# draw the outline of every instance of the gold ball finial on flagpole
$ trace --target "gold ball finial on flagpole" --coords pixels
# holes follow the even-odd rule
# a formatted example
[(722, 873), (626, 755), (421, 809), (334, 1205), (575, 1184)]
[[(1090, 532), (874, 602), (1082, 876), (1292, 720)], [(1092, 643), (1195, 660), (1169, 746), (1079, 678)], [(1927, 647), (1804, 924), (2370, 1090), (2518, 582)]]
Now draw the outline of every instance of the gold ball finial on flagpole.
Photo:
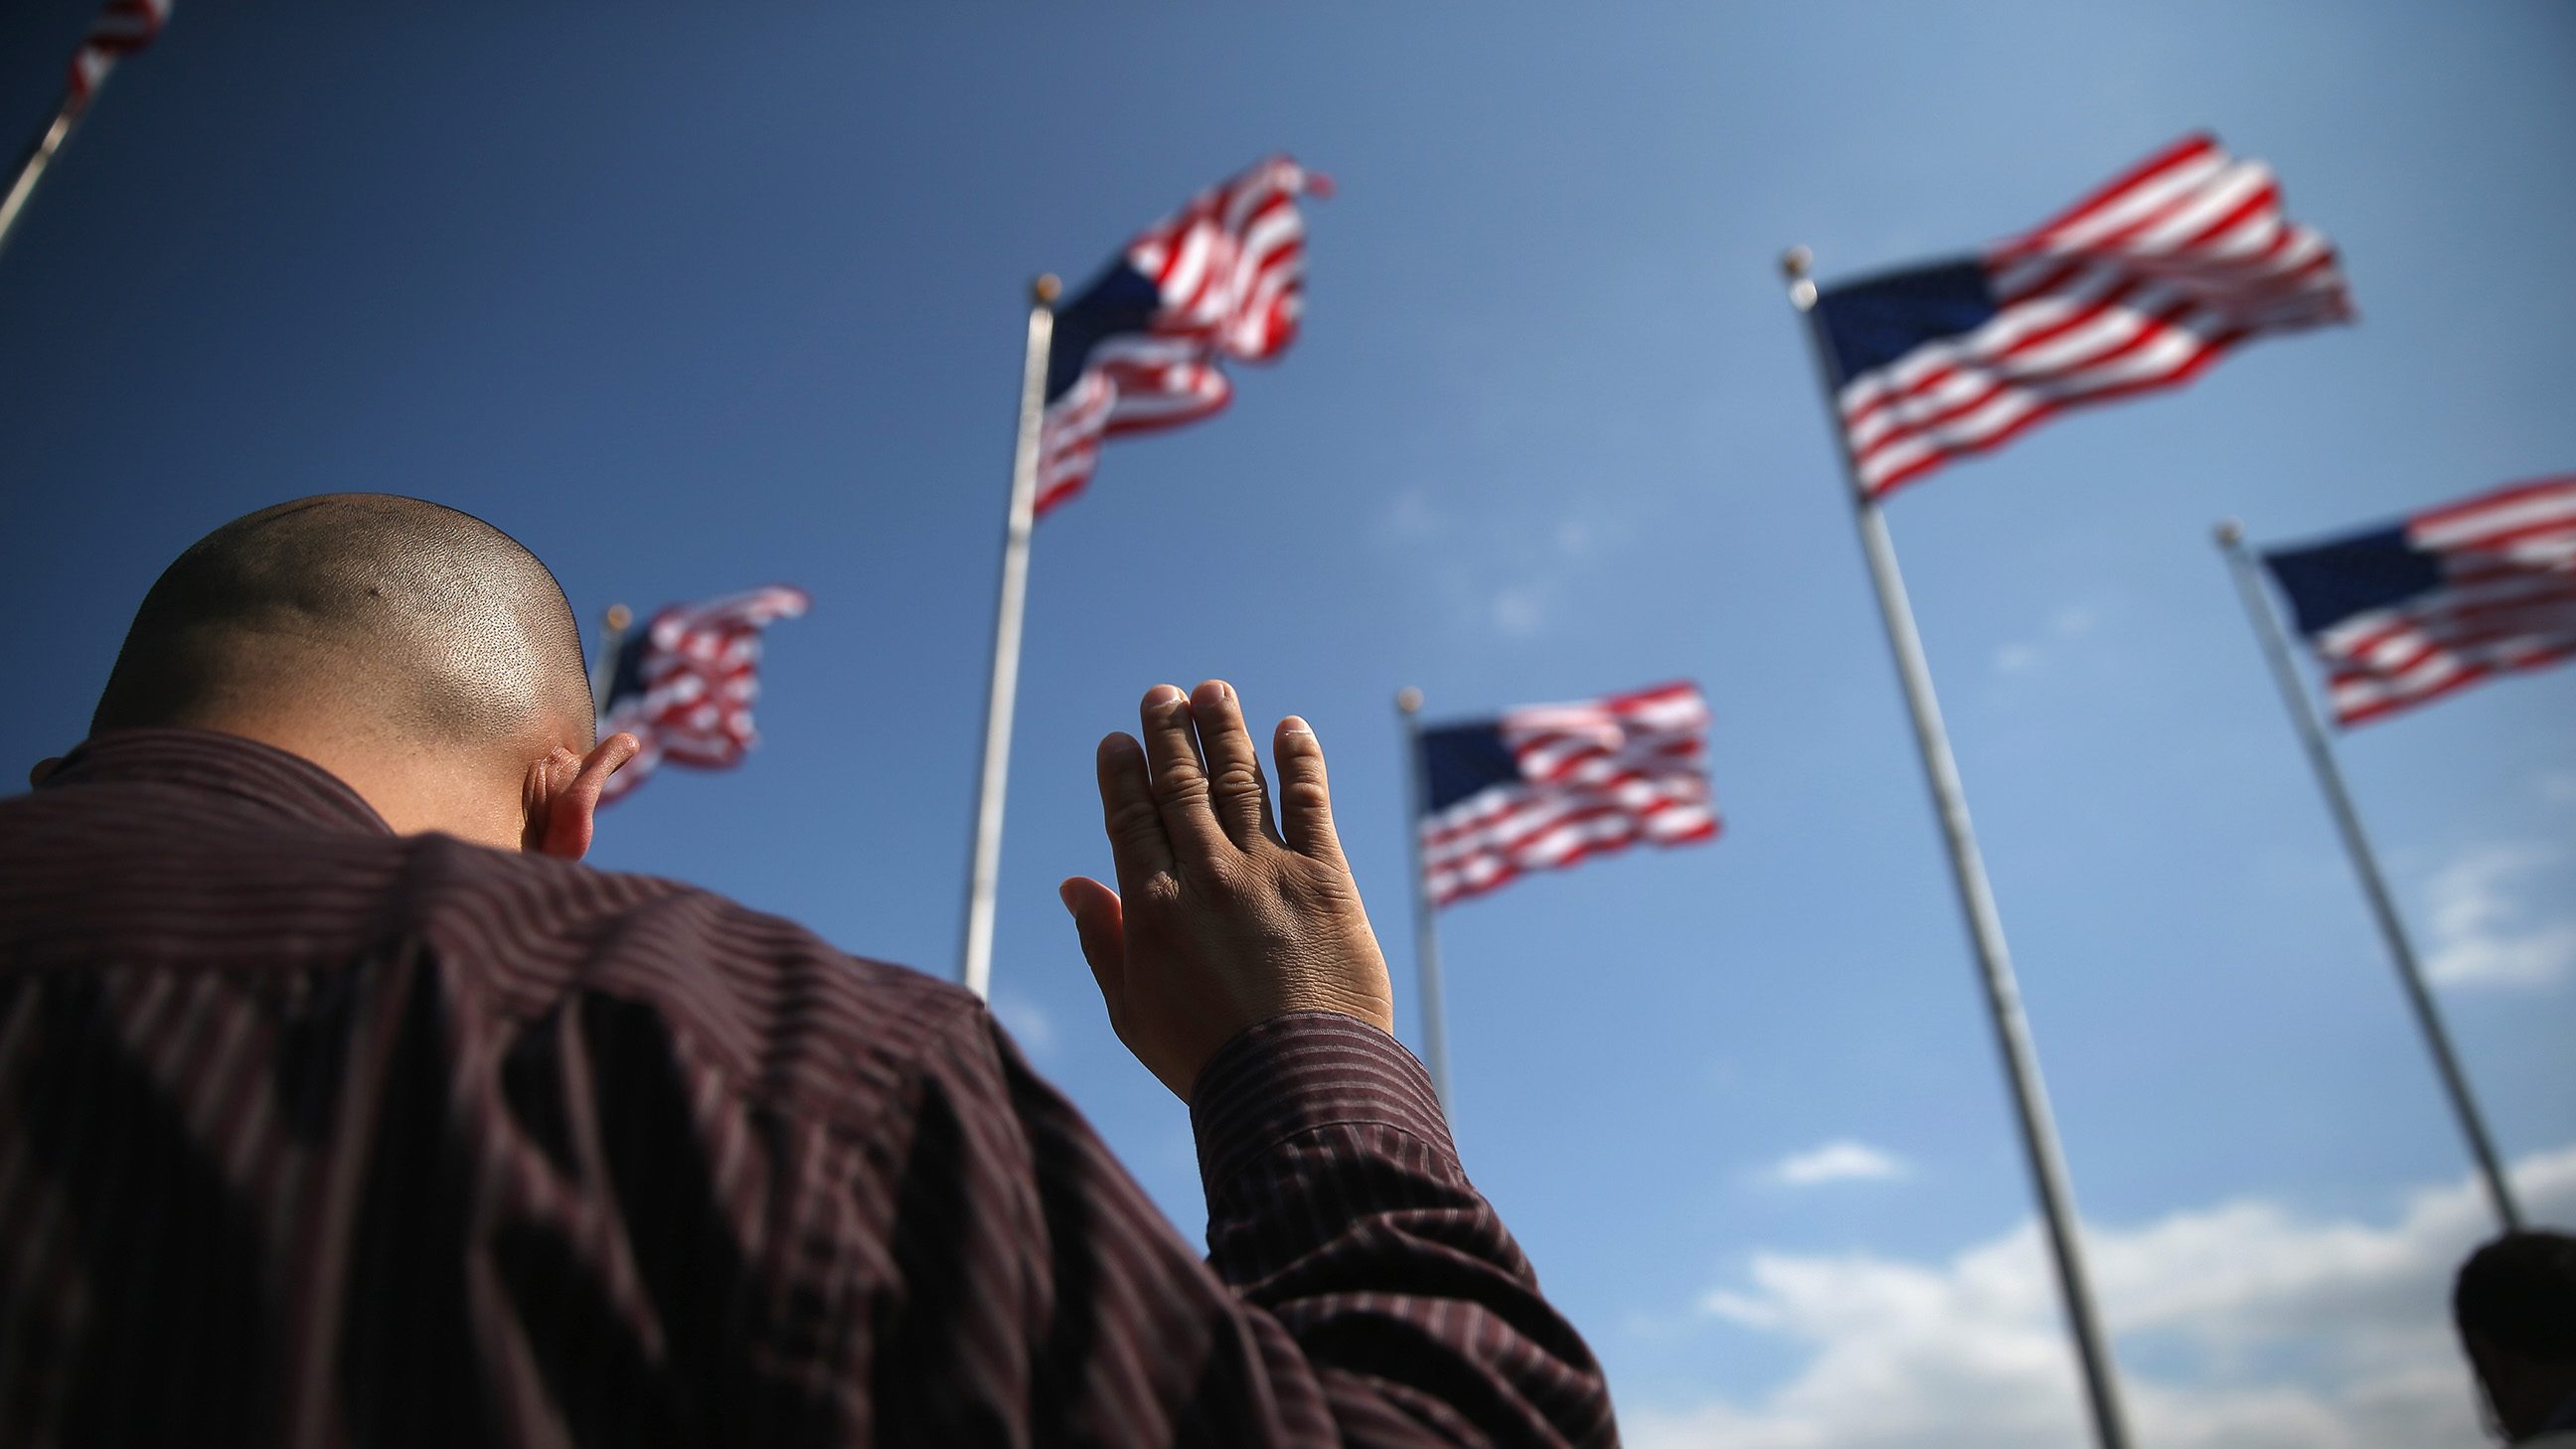
[(1035, 278), (1031, 286), (1032, 299), (1036, 305), (1052, 306), (1061, 294), (1061, 282), (1055, 274), (1045, 273)]
[(2241, 520), (2230, 517), (2221, 520), (2214, 528), (2215, 541), (2223, 549), (2233, 549), (2242, 541), (2244, 534), (2244, 527)]
[(630, 626), (633, 617), (632, 611), (622, 603), (612, 605), (606, 610), (604, 618), (608, 629), (621, 632)]
[(1407, 714), (1417, 713), (1423, 702), (1422, 691), (1416, 687), (1408, 686), (1399, 690), (1395, 698), (1395, 702), (1399, 710)]
[(1808, 275), (1813, 263), (1813, 255), (1811, 249), (1802, 244), (1791, 246), (1781, 255), (1780, 264), (1784, 276), (1792, 281), (1804, 279)]

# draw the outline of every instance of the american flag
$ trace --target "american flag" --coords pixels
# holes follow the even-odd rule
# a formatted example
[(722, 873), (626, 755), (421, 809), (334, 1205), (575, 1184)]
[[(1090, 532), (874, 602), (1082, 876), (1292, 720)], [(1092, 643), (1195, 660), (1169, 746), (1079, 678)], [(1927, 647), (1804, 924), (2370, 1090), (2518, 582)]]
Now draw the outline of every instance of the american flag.
[(2249, 338), (2351, 319), (2353, 315), (2334, 249), (2320, 233), (2286, 219), (2276, 178), (2262, 163), (2231, 158), (2210, 135), (2194, 135), (2174, 144), (2040, 228), (1966, 259), (1923, 266), (1835, 286), (1817, 297), (1837, 403), (1861, 486), (1877, 497), (1958, 457), (1994, 448), (2059, 409), (2184, 383), (2233, 346)]
[(172, 0), (110, 0), (87, 33), (70, 66), (70, 108), (77, 109), (85, 105), (118, 61), (150, 44), (167, 22)]
[(1146, 230), (1056, 318), (1048, 371), (1035, 503), (1039, 515), (1079, 492), (1091, 478), (1104, 438), (1190, 423), (1224, 409), (1233, 385), (1218, 364), (1226, 357), (1263, 362), (1282, 352), (1295, 337), (1303, 305), (1304, 228), (1297, 197), (1331, 195), (1330, 180), (1279, 155), (1193, 198), (1181, 211)]
[(1709, 709), (1696, 686), (1679, 682), (1593, 700), (1516, 708), (1496, 718), (1424, 729), (1419, 737), (1426, 812), (1419, 821), (1429, 896), (1437, 906), (1491, 890), (1530, 870), (1559, 867), (1642, 840), (1664, 846), (1714, 838), (1721, 827), (1711, 800), (1706, 758)]
[(2338, 724), (2353, 725), (2434, 699), (2493, 674), (2536, 668), (2576, 656), (2576, 475), (2513, 485), (2421, 513), (2401, 523), (2307, 547), (2266, 552), (2264, 561), (2290, 601), (2297, 624), (2326, 670), (2329, 702)]
[(665, 761), (709, 770), (736, 766), (757, 741), (750, 710), (757, 693), (762, 629), (778, 619), (801, 616), (811, 604), (806, 592), (789, 586), (770, 586), (709, 601), (665, 607), (622, 645), (597, 727), (602, 737), (621, 730), (635, 734), (643, 746), (638, 756), (613, 776), (602, 797), (603, 804), (629, 793)]

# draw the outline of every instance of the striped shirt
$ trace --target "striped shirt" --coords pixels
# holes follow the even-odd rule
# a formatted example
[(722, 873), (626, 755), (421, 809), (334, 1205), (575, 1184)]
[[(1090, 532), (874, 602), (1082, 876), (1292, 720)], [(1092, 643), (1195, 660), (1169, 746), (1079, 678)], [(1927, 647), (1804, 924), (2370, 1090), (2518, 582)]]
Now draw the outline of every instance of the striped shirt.
[(1191, 1110), (1209, 1208), (1209, 1258), (1193, 1255), (1069, 1104), (1034, 1074), (970, 995), (904, 970), (843, 955), (794, 925), (680, 885), (424, 836), (398, 837), (342, 782), (291, 754), (205, 731), (135, 729), (90, 741), (33, 794), (0, 802), (0, 1441), (12, 1445), (1612, 1444), (1603, 1377), (1462, 1169), (1422, 1070), (1390, 1037), (1339, 1015), (1285, 1016), (1237, 1036), (1204, 1070)]

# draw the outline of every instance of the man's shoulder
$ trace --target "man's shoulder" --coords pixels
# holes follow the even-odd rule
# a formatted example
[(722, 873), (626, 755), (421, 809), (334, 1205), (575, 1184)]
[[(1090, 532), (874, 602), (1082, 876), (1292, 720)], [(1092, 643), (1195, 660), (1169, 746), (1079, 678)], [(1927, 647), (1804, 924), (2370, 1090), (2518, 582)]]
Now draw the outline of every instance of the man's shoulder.
[[(429, 883), (419, 921), (442, 955), (510, 961), (520, 976), (515, 1014), (547, 1011), (566, 998), (607, 997), (649, 1005), (715, 1065), (744, 1081), (793, 1090), (817, 1072), (832, 1078), (851, 1068), (889, 1077), (910, 1074), (910, 1062), (986, 1032), (984, 1004), (965, 989), (911, 968), (845, 951), (793, 920), (700, 887), (645, 874), (600, 870), (566, 861), (499, 851), (440, 836), (412, 841), (415, 878)], [(502, 950), (478, 951), (469, 941), (514, 920), (523, 923)]]
[(570, 1012), (642, 1024), (748, 1097), (841, 1115), (856, 1097), (905, 1091), (927, 1061), (978, 1041), (988, 1030), (980, 1001), (954, 984), (839, 949), (789, 919), (680, 882), (481, 846), (440, 835), (398, 836), (323, 826), (196, 791), (118, 784), (0, 801), (0, 971), (119, 969), (283, 978), (405, 957), (433, 964), (452, 1020), (512, 1036)]

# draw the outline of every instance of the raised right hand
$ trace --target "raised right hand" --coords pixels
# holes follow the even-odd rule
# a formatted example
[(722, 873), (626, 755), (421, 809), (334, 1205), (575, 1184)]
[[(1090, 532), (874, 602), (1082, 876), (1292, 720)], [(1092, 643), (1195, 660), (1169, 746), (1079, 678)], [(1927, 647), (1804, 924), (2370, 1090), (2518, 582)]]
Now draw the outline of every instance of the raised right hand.
[(1384, 961), (1333, 828), (1323, 754), (1311, 729), (1295, 715), (1280, 722), (1272, 747), (1282, 783), (1277, 818), (1235, 692), (1224, 681), (1210, 680), (1188, 696), (1169, 684), (1148, 691), (1139, 710), (1143, 744), (1123, 733), (1108, 735), (1098, 748), (1098, 779), (1119, 890), (1079, 876), (1059, 888), (1120, 1040), (1184, 1102), (1200, 1070), (1217, 1049), (1246, 1027), (1292, 1011), (1336, 1011), (1392, 1031), (1391, 993)]

